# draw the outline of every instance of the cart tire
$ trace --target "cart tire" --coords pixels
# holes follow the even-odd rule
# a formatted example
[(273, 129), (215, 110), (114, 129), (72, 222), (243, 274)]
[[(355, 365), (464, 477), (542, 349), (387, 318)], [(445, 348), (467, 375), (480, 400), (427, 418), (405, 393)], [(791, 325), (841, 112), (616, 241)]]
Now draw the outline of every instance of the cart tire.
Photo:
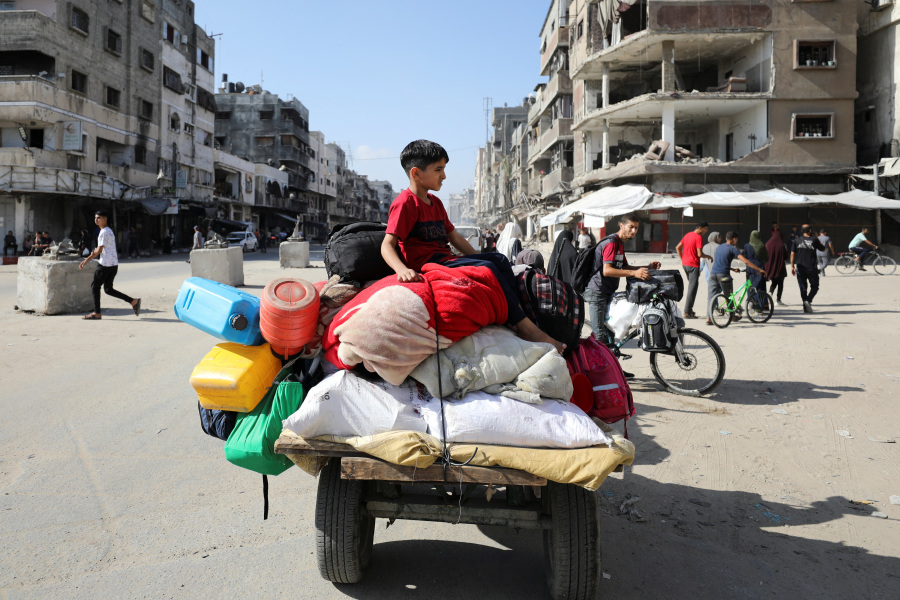
[(594, 600), (598, 592), (601, 574), (600, 563), (600, 536), (597, 495), (576, 485), (548, 482), (544, 494), (548, 501), (552, 528), (543, 532), (543, 536), (546, 572), (550, 596), (554, 600)]
[(322, 470), (319, 477), (315, 516), (317, 559), (320, 573), (323, 578), (336, 583), (356, 583), (361, 580), (371, 558), (373, 543), (375, 519), (366, 512), (364, 504), (364, 482), (341, 479), (341, 458), (332, 458)]

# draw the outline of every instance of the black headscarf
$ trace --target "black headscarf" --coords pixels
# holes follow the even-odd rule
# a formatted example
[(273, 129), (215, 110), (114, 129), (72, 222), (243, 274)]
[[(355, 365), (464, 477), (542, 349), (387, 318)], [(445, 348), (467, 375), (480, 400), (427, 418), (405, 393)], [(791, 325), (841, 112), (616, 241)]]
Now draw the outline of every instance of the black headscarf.
[(572, 282), (574, 267), (577, 256), (577, 252), (572, 244), (573, 236), (572, 232), (568, 230), (563, 230), (557, 237), (549, 262), (548, 267), (547, 274), (568, 283)]

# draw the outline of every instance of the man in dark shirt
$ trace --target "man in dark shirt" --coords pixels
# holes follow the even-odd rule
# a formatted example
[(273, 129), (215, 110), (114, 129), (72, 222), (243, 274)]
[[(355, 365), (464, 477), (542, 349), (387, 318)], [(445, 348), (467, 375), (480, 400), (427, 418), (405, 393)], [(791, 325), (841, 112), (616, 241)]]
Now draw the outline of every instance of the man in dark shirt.
[[(594, 252), (594, 273), (588, 284), (584, 294), (584, 299), (589, 305), (589, 312), (594, 338), (601, 343), (609, 341), (605, 325), (606, 315), (611, 298), (619, 286), (619, 279), (623, 277), (636, 277), (643, 280), (651, 279), (649, 269), (660, 269), (660, 262), (653, 262), (645, 267), (632, 266), (628, 264), (625, 254), (624, 242), (635, 237), (641, 222), (635, 214), (626, 214), (619, 219), (619, 231), (600, 240)], [(627, 377), (634, 377), (629, 373), (625, 373)]]
[(793, 241), (790, 258), (791, 272), (797, 279), (803, 303), (804, 313), (813, 313), (811, 304), (819, 289), (819, 277), (816, 251), (825, 251), (824, 247), (817, 237), (813, 236), (811, 228), (808, 224), (804, 224), (801, 229), (801, 235)]
[(10, 229), (4, 239), (4, 257), (6, 256), (8, 248), (12, 250), (12, 255), (15, 256), (17, 252), (17, 241), (15, 236)]
[[(712, 305), (712, 300), (719, 292), (729, 298), (733, 292), (733, 279), (730, 272), (740, 272), (740, 269), (735, 269), (731, 267), (733, 260), (737, 259), (746, 264), (748, 269), (753, 269), (765, 277), (765, 271), (751, 263), (746, 257), (742, 255), (737, 247), (738, 241), (738, 234), (733, 231), (728, 231), (725, 237), (726, 243), (719, 246), (716, 250), (711, 270), (708, 295), (707, 325), (714, 325), (711, 319)], [(741, 308), (737, 306), (733, 318), (735, 322), (741, 319)]]

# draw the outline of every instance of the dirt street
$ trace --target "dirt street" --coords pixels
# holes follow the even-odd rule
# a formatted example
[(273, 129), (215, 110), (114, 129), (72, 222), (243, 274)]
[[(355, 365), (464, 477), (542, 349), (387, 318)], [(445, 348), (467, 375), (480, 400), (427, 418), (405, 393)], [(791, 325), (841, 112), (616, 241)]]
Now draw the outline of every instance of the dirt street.
[[(77, 315), (42, 317), (15, 313), (16, 267), (0, 266), (0, 598), (288, 598), (521, 599), (545, 597), (541, 535), (533, 532), (399, 521), (389, 528), (380, 519), (376, 527), (374, 557), (367, 579), (356, 586), (336, 586), (318, 577), (313, 520), (316, 481), (296, 468), (270, 480), (270, 516), (264, 522), (261, 477), (225, 462), (221, 442), (202, 433), (188, 374), (216, 340), (176, 320), (172, 306), (182, 280), (191, 273), (183, 255), (122, 263), (115, 287), (144, 301), (140, 319), (124, 303), (103, 295), (103, 321), (85, 322)], [(608, 480), (599, 491), (603, 528), (601, 597), (620, 599), (826, 598), (893, 599), (900, 597), (900, 508), (889, 499), (900, 494), (900, 360), (896, 349), (900, 324), (900, 274), (884, 277), (871, 272), (842, 277), (829, 267), (812, 315), (803, 314), (795, 279), (786, 280), (785, 302), (768, 324), (735, 323), (723, 331), (694, 320), (689, 323), (711, 334), (723, 346), (728, 366), (725, 381), (713, 396), (696, 399), (664, 393), (651, 376), (647, 355), (635, 349), (624, 368), (634, 372), (637, 415), (627, 426), (638, 451), (635, 466)], [(248, 255), (245, 265), (246, 289), (257, 294), (270, 279), (284, 274), (274, 253)], [(325, 279), (319, 252), (314, 269), (289, 271), (312, 281)], [(701, 282), (698, 306), (705, 305), (706, 287)]]

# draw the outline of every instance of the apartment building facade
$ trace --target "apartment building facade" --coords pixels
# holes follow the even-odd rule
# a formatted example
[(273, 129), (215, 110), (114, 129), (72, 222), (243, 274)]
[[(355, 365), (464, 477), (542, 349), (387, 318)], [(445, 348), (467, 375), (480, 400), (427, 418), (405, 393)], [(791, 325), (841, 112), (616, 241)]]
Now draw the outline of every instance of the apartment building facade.
[[(17, 0), (0, 3), (0, 180), (0, 229), (13, 230), (19, 242), (37, 230), (49, 230), (54, 240), (74, 235), (82, 228), (93, 230), (93, 211), (103, 208), (111, 211), (113, 225), (144, 225), (136, 216), (168, 209), (168, 204), (155, 190), (160, 144), (159, 109), (160, 97), (160, 48), (157, 6), (148, 2), (79, 0), (72, 2), (49, 0)], [(156, 231), (141, 231), (142, 237), (157, 236), (164, 223), (154, 221)]]
[(268, 230), (278, 227), (292, 229), (298, 214), (304, 222), (309, 222), (308, 228), (312, 238), (316, 236), (314, 223), (321, 223), (309, 209), (321, 200), (309, 186), (315, 184), (318, 155), (311, 145), (309, 126), (309, 110), (296, 98), (284, 100), (256, 85), (246, 87), (240, 82), (229, 83), (223, 74), (223, 85), (215, 98), (215, 144), (217, 148), (252, 162), (275, 167), (288, 175), (288, 184), (278, 191), (272, 182), (267, 201), (262, 204), (257, 203), (253, 209), (261, 228)]
[(514, 212), (528, 213), (528, 202), (521, 187), (524, 168), (518, 148), (520, 141), (516, 133), (527, 121), (530, 102), (526, 97), (521, 106), (494, 108), (491, 113), (491, 138), (483, 151), (479, 150), (475, 190), (478, 206), (477, 220), (494, 225), (507, 221)]

